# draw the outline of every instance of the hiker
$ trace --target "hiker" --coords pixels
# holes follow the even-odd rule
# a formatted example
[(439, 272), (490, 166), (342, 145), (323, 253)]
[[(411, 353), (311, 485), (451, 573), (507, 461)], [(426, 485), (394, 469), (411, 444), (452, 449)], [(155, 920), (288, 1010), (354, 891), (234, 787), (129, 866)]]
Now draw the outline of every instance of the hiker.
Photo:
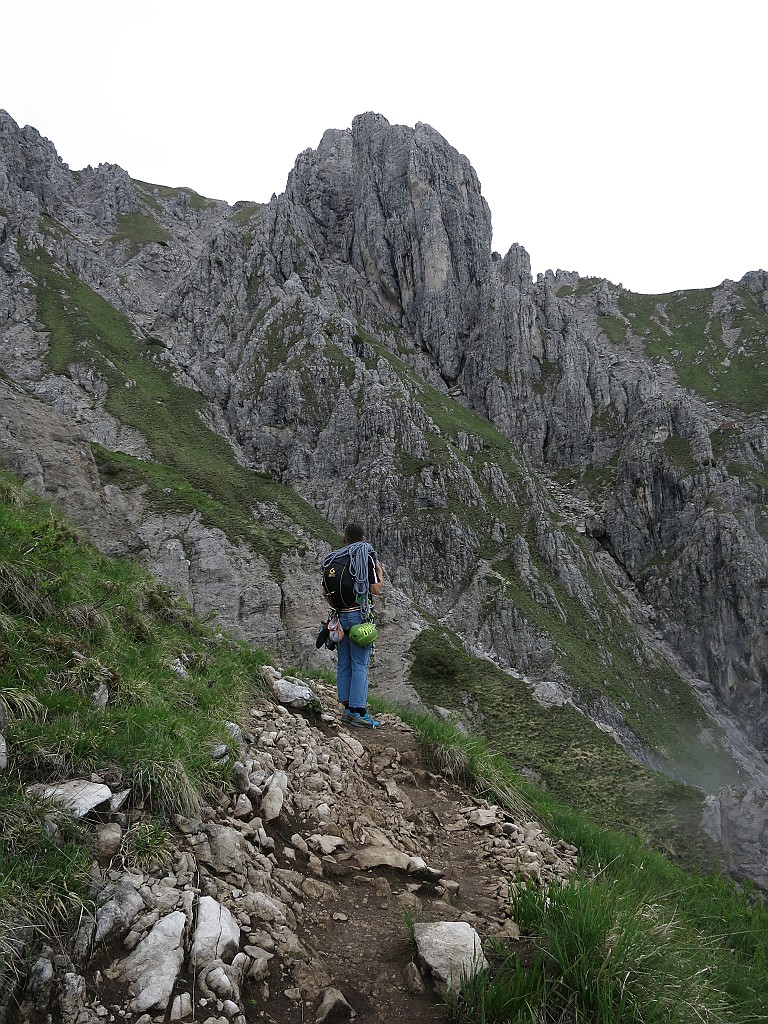
[(377, 728), (381, 723), (372, 717), (367, 708), (368, 680), (368, 667), (372, 649), (370, 645), (360, 646), (350, 639), (350, 629), (361, 623), (367, 623), (370, 617), (370, 596), (380, 594), (383, 584), (382, 568), (372, 547), (366, 540), (363, 527), (355, 522), (344, 527), (343, 547), (331, 553), (323, 559), (323, 588), (326, 599), (336, 611), (344, 635), (337, 645), (337, 693), (339, 702), (344, 705), (341, 721), (354, 727)]

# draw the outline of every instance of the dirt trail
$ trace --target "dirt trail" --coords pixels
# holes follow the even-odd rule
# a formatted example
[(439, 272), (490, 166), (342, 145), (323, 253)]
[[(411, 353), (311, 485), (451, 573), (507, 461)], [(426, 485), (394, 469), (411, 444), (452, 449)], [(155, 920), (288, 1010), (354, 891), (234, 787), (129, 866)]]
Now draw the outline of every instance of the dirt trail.
[[(299, 931), (303, 943), (318, 953), (326, 967), (328, 985), (338, 988), (356, 1012), (358, 1021), (415, 1024), (443, 1018), (443, 1001), (428, 980), (422, 993), (412, 991), (404, 980), (403, 970), (416, 954), (408, 934), (408, 921), (469, 921), (484, 939), (506, 921), (498, 891), (501, 878), (498, 867), (489, 858), (489, 833), (469, 826), (460, 811), (489, 805), (476, 799), (433, 772), (423, 759), (414, 733), (393, 716), (382, 715), (383, 728), (372, 731), (330, 724), (324, 728), (329, 735), (342, 730), (355, 737), (372, 756), (394, 747), (400, 755), (400, 767), (393, 778), (407, 818), (417, 823), (422, 857), (444, 876), (438, 883), (420, 883), (403, 872), (389, 868), (358, 869), (351, 854), (336, 858), (337, 866), (321, 878), (328, 887), (317, 900), (307, 900)], [(314, 1008), (284, 996), (278, 979), (270, 979), (271, 1000), (257, 1008), (279, 1024), (312, 1020)], [(285, 858), (284, 847), (290, 844), (285, 822), (281, 822), (276, 851), (280, 867), (298, 868), (295, 860)], [(459, 883), (455, 894), (443, 891), (442, 881)], [(392, 798), (383, 785), (379, 788), (384, 802)], [(251, 1020), (265, 1020), (260, 1011)]]

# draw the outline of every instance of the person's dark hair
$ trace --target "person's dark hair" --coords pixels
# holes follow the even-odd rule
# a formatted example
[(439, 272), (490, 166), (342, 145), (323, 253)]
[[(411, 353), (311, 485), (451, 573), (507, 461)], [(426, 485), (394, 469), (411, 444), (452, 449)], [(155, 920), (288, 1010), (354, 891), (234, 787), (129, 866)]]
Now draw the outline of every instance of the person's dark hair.
[(357, 523), (348, 523), (344, 529), (344, 537), (351, 543), (363, 541), (365, 538), (365, 532), (362, 526)]

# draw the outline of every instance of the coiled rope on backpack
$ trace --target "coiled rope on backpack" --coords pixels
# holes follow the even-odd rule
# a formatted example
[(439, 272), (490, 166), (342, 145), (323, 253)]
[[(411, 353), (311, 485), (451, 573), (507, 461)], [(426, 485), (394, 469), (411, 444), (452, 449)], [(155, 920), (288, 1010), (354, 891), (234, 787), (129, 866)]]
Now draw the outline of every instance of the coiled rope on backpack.
[(367, 622), (371, 615), (371, 608), (369, 592), (368, 563), (370, 558), (376, 566), (377, 554), (368, 541), (357, 541), (329, 553), (322, 561), (323, 570), (336, 558), (345, 553), (349, 554), (350, 572), (353, 577), (356, 602), (359, 606), (362, 614), (362, 620)]

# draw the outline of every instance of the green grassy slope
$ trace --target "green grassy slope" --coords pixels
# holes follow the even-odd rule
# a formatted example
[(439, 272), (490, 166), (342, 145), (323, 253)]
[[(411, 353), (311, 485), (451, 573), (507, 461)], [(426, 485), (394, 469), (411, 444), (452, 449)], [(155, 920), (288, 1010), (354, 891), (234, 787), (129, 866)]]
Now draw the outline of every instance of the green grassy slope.
[[(91, 865), (87, 845), (76, 822), (65, 822), (58, 838), (40, 825), (48, 809), (25, 792), (29, 783), (105, 774), (114, 788), (131, 787), (135, 798), (159, 816), (174, 811), (194, 812), (223, 783), (222, 769), (210, 758), (214, 743), (232, 744), (224, 722), (238, 719), (258, 683), (263, 654), (218, 633), (195, 618), (176, 597), (132, 563), (102, 557), (44, 503), (30, 496), (8, 475), (0, 471), (0, 698), (7, 718), (8, 770), (0, 775), (0, 928), (25, 912), (41, 922), (71, 908), (71, 897), (86, 899)], [(103, 709), (93, 699), (103, 685), (110, 696)], [(186, 673), (182, 678), (173, 664), (184, 666)]]
[(492, 750), (498, 751), (521, 776), (534, 776), (554, 799), (579, 810), (600, 824), (625, 830), (666, 851), (686, 864), (708, 865), (716, 857), (716, 849), (698, 829), (704, 802), (701, 793), (635, 763), (617, 743), (569, 705), (545, 709), (533, 698), (527, 685), (492, 665), (467, 655), (443, 629), (423, 632), (412, 644), (413, 662), (410, 679), (426, 704), (446, 704), (460, 714), (465, 701), (481, 710), (483, 734)]
[(692, 1020), (754, 1023), (768, 1019), (768, 910), (750, 886), (739, 888), (716, 872), (702, 874), (684, 870), (619, 829), (605, 827), (520, 778), (505, 757), (491, 751), (484, 741), (459, 731), (454, 724), (417, 712), (402, 715), (414, 728), (427, 758), (446, 774), (512, 812), (517, 822), (532, 816), (544, 824), (548, 833), (578, 847), (580, 872), (566, 883), (540, 888), (518, 879), (510, 881), (510, 914), (521, 933), (519, 941), (486, 943), (484, 948), (491, 966), (461, 986), (461, 998), (447, 998), (449, 1019), (464, 1024), (528, 1024), (533, 1021), (586, 1021), (596, 1024), (688, 1024)]
[[(626, 291), (619, 292), (619, 305), (633, 333), (642, 339), (647, 354), (653, 359), (665, 359), (673, 366), (682, 385), (725, 408), (731, 407), (745, 414), (762, 413), (768, 408), (768, 314), (745, 287), (737, 287), (727, 307), (717, 312), (714, 307), (715, 289), (688, 290), (659, 295), (641, 295)], [(616, 327), (614, 323), (612, 337), (615, 341)]]

